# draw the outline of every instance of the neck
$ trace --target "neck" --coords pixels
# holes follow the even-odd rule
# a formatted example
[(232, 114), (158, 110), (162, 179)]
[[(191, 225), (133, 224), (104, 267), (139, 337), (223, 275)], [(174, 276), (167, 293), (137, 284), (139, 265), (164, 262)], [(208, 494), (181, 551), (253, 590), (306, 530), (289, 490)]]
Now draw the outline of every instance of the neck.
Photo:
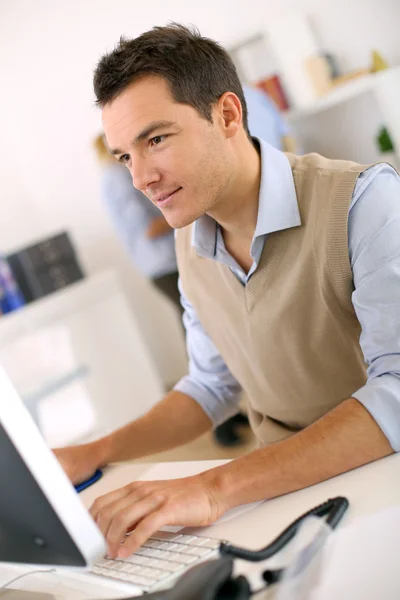
[(221, 226), (225, 237), (246, 239), (250, 241), (253, 237), (257, 220), (261, 171), (261, 158), (259, 152), (252, 142), (246, 137), (246, 141), (238, 144), (239, 151), (237, 157), (235, 173), (224, 195), (208, 214)]

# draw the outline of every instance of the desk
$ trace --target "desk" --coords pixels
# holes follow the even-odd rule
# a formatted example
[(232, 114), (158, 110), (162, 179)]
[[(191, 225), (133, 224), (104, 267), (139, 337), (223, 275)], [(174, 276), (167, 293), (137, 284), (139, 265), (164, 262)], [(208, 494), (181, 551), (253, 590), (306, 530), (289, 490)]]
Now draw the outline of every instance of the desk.
[[(400, 454), (396, 454), (316, 485), (266, 502), (230, 521), (218, 523), (208, 528), (192, 530), (215, 537), (227, 539), (236, 544), (256, 548), (266, 545), (277, 535), (295, 518), (310, 508), (333, 496), (342, 495), (349, 499), (350, 506), (341, 526), (350, 524), (357, 518), (396, 504), (400, 504)], [(61, 600), (77, 600), (124, 597), (112, 584), (98, 585), (78, 580), (58, 572), (31, 576), (16, 583), (15, 586), (21, 589), (51, 593)], [(125, 484), (143, 475), (151, 464), (126, 463), (107, 468), (103, 478), (82, 493), (82, 500), (88, 508), (96, 497)], [(0, 571), (0, 585), (22, 572), (22, 568), (1, 566)], [(209, 465), (207, 460), (201, 463), (205, 470)], [(266, 594), (257, 596), (261, 600)]]

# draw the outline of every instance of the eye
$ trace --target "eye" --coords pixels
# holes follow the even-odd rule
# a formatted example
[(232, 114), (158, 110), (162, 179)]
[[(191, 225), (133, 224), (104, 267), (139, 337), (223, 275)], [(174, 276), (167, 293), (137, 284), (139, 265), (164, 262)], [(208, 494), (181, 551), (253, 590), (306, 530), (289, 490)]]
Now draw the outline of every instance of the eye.
[(130, 157), (128, 154), (123, 154), (118, 158), (118, 162), (125, 164), (127, 163)]
[(160, 136), (156, 136), (150, 139), (150, 143), (153, 145), (158, 145), (164, 141), (166, 137), (165, 135), (158, 135)]

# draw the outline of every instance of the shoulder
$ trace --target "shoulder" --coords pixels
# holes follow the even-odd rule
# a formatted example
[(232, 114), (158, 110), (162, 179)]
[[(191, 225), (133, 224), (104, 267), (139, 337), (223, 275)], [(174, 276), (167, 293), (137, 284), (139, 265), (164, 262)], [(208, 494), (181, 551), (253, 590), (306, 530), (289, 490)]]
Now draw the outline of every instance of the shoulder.
[[(386, 163), (379, 163), (363, 171), (358, 178), (354, 191), (352, 203), (350, 209), (353, 212), (368, 211), (370, 218), (376, 220), (377, 216), (392, 215), (400, 216), (400, 176), (393, 167)], [(363, 209), (358, 208), (362, 205)]]
[(359, 173), (366, 170), (370, 165), (362, 165), (354, 161), (334, 159), (330, 159), (317, 153), (311, 153), (303, 155), (296, 155), (288, 153), (285, 153), (289, 160), (293, 170), (302, 171), (316, 170), (323, 171), (330, 173), (352, 172)]

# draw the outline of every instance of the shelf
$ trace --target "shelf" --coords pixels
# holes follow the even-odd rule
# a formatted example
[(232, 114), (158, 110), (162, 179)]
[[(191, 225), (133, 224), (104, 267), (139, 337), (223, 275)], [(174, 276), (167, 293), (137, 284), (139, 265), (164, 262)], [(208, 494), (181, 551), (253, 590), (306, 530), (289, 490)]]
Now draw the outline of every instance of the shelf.
[(30, 332), (63, 319), (66, 315), (76, 314), (94, 306), (113, 296), (116, 289), (120, 288), (118, 277), (113, 271), (107, 270), (85, 278), (66, 287), (34, 301), (18, 309), (0, 317), (0, 346), (3, 347), (17, 338)]
[(323, 96), (315, 102), (308, 106), (302, 108), (290, 110), (284, 113), (289, 122), (293, 122), (318, 113), (342, 103), (368, 91), (373, 90), (375, 83), (375, 74), (365, 75), (349, 82), (339, 85), (330, 92)]

